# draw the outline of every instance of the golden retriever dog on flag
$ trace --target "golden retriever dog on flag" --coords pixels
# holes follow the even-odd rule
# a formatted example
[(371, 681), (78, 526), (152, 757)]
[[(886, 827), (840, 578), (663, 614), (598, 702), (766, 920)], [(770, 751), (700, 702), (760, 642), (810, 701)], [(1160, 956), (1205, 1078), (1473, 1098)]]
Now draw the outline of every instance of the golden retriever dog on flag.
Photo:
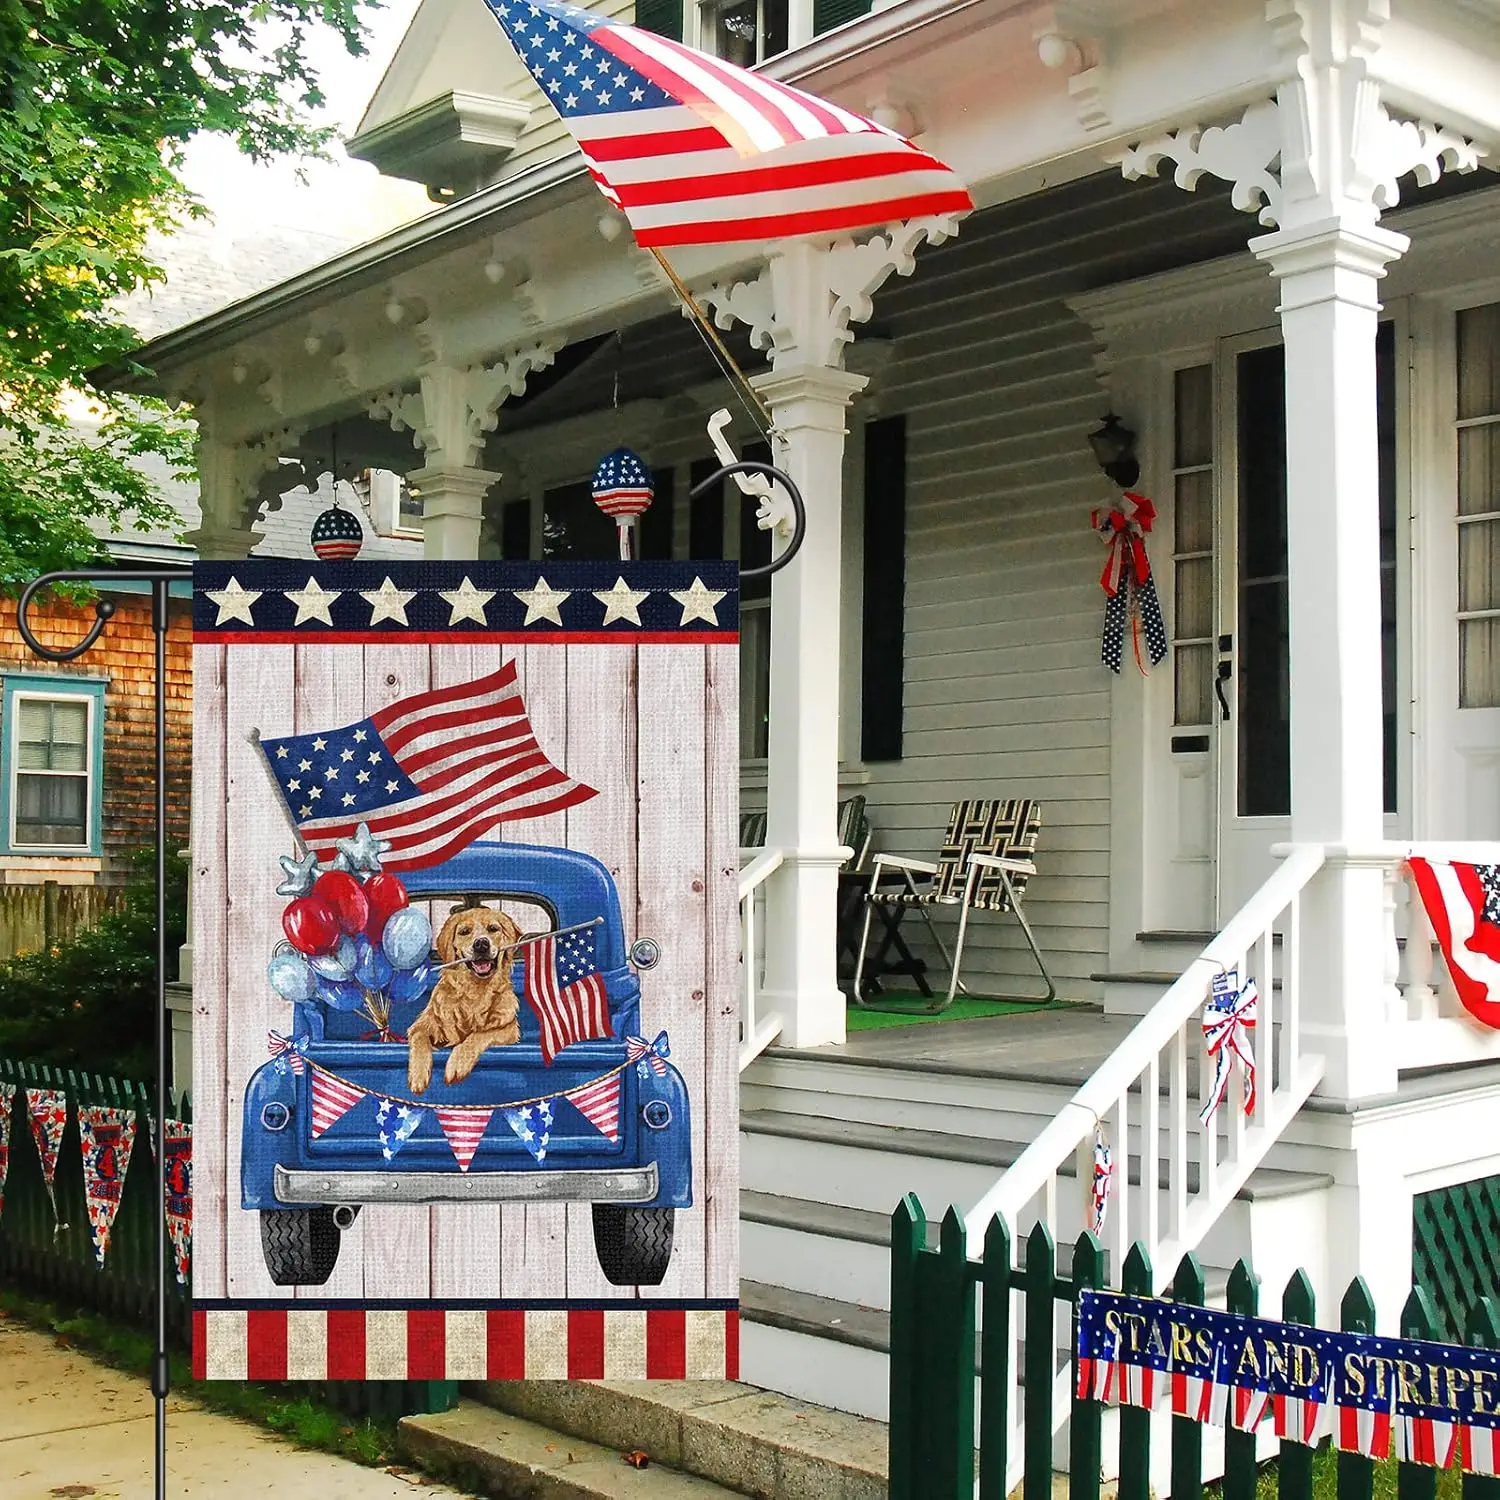
[(455, 909), (441, 928), (434, 944), (441, 964), (446, 966), (422, 1013), (409, 1029), (408, 1081), (413, 1094), (423, 1094), (431, 1080), (434, 1048), (452, 1048), (444, 1070), (444, 1081), (454, 1085), (470, 1075), (486, 1047), (512, 1045), (519, 1041), (518, 999), (510, 978), (512, 951), (522, 936), (517, 924), (503, 913), (481, 905)]

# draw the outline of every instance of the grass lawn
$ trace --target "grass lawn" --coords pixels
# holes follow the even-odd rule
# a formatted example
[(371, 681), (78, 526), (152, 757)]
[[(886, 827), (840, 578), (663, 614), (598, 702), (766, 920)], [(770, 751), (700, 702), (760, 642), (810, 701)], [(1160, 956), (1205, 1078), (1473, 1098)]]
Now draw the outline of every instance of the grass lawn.
[[(322, 1450), (368, 1466), (387, 1466), (398, 1462), (395, 1423), (354, 1417), (323, 1405), (293, 1385), (285, 1387), (233, 1381), (193, 1381), (187, 1351), (169, 1350), (171, 1389), (213, 1410), (241, 1418), (274, 1431), (302, 1446)], [(6, 1287), (0, 1287), (0, 1314), (52, 1334), (62, 1345), (77, 1349), (112, 1367), (149, 1378), (153, 1349), (152, 1340), (137, 1329), (90, 1312), (76, 1312)]]
[[(1356, 1455), (1342, 1455), (1326, 1444), (1315, 1452), (1312, 1463), (1312, 1500), (1335, 1500), (1338, 1495), (1338, 1471), (1340, 1458), (1363, 1467)], [(1412, 1465), (1408, 1474), (1417, 1478), (1418, 1488), (1407, 1492), (1411, 1500), (1426, 1494), (1425, 1484), (1436, 1479), (1436, 1500), (1461, 1500), (1464, 1476), (1455, 1468), (1438, 1472)], [(1373, 1500), (1398, 1500), (1399, 1465), (1392, 1459), (1371, 1465)], [(1256, 1500), (1277, 1500), (1279, 1480), (1278, 1463), (1273, 1460), (1261, 1466), (1257, 1477)], [(1205, 1500), (1222, 1500), (1222, 1483), (1205, 1486)], [(1365, 1492), (1358, 1487), (1345, 1490), (1344, 1500), (1361, 1500)]]

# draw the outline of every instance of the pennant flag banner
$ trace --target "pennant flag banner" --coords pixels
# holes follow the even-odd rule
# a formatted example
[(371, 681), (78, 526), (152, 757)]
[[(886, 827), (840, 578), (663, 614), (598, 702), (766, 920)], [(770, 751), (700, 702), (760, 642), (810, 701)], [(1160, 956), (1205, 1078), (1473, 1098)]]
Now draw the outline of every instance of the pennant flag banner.
[[(195, 1077), (232, 1106), (169, 1129), (167, 1212), (180, 1278), (192, 1273), (195, 1375), (204, 1379), (735, 1378), (737, 1373), (738, 569), (732, 562), (364, 561), (349, 525), (317, 561), (247, 560), (197, 565), (194, 590), (193, 902), (225, 939), (195, 946)], [(596, 478), (598, 511), (568, 550), (618, 553), (617, 512), (633, 526), (654, 502), (651, 460), (617, 449)], [(600, 1354), (555, 1368), (524, 1312), (538, 1308), (588, 1318)], [(266, 1341), (260, 1320), (294, 1315), (311, 1300), (328, 1314), (313, 1336)], [(402, 1245), (367, 1295), (361, 1268), (370, 1243)], [(198, 1212), (192, 1214), (193, 1134), (198, 1139)], [(101, 1121), (92, 1136), (101, 1181), (106, 1167)], [(398, 1313), (405, 1339), (376, 1335)], [(568, 1234), (566, 1265), (544, 1251)]]
[(1496, 1476), (1500, 1425), (1500, 1351), (1354, 1333), (1343, 1333), (1116, 1293), (1085, 1291), (1079, 1297), (1077, 1380), (1078, 1398), (1150, 1408), (1169, 1403), (1174, 1415), (1250, 1432), (1269, 1419), (1277, 1436), (1310, 1446), (1330, 1437), (1336, 1449), (1446, 1468), (1456, 1458), (1467, 1471)]
[(4, 1190), (8, 1174), (10, 1129), (15, 1095), (17, 1090), (16, 1084), (0, 1081), (0, 1213), (3, 1213)]
[(86, 1204), (96, 1262), (103, 1269), (110, 1233), (117, 1214), (134, 1141), (135, 1112), (121, 1108), (80, 1105), (78, 1111)]
[(192, 1240), (192, 1124), (168, 1118), (165, 1123), (165, 1210), (168, 1232), (173, 1249), (176, 1277), (179, 1284), (187, 1284)]
[(55, 1190), (56, 1169), (67, 1118), (66, 1094), (61, 1090), (27, 1087), (26, 1098), (31, 1126), (56, 1224), (61, 1229)]

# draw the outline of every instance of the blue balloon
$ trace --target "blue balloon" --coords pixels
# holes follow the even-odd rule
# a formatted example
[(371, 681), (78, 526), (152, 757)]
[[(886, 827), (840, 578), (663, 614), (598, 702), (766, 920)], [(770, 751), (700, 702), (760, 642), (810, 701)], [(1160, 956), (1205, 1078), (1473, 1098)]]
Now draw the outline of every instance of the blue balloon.
[(307, 964), (321, 979), (343, 983), (348, 981), (351, 977), (350, 969), (335, 955), (315, 955), (306, 960)]
[(349, 972), (353, 973), (358, 961), (357, 952), (353, 939), (345, 935), (340, 937), (338, 945), (332, 956)]
[(315, 977), (303, 957), (293, 951), (278, 953), (270, 960), (267, 969), (268, 981), (276, 992), (285, 999), (294, 1003), (308, 1001), (315, 992)]
[(389, 961), (380, 950), (372, 948), (365, 939), (361, 939), (365, 949), (359, 956), (354, 972), (357, 979), (366, 988), (382, 992), (390, 982), (393, 970)]
[(319, 980), (317, 987), (318, 998), (331, 1007), (341, 1011), (357, 1011), (363, 1002), (363, 992), (358, 985)]
[(382, 949), (395, 969), (402, 970), (411, 969), (427, 957), (432, 941), (432, 930), (425, 912), (416, 907), (405, 907), (392, 914), (387, 921), (382, 937)]
[(431, 984), (432, 974), (430, 967), (424, 962), (412, 969), (396, 971), (391, 980), (389, 993), (392, 999), (398, 1002), (408, 1002), (424, 995)]

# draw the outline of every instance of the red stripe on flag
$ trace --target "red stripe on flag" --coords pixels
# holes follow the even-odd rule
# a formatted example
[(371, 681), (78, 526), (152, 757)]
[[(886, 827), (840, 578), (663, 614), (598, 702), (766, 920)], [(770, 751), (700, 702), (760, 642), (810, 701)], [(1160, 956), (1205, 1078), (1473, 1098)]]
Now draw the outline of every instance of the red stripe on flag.
[(894, 146), (888, 151), (857, 156), (748, 167), (740, 170), (693, 178), (680, 177), (617, 185), (622, 205), (625, 209), (725, 197), (787, 192), (791, 190), (896, 175), (913, 169), (912, 153)]
[(605, 1372), (605, 1331), (604, 1308), (575, 1308), (568, 1311), (568, 1376), (569, 1380), (588, 1379), (603, 1379)]
[(384, 739), (388, 727), (414, 714), (420, 714), (462, 699), (480, 696), (514, 686), (516, 681), (516, 670), (513, 659), (484, 678), (422, 693), (402, 699), (375, 711), (369, 717)]
[(366, 1379), (366, 1322), (364, 1309), (330, 1309), (327, 1314), (327, 1337), (326, 1378), (360, 1380)]
[(738, 1308), (726, 1310), (725, 1317), (724, 1345), (725, 1349), (725, 1369), (724, 1378), (728, 1381), (738, 1381), (740, 1371), (740, 1322)]
[(446, 1378), (446, 1314), (442, 1308), (415, 1308), (407, 1310), (408, 1378), (412, 1380), (442, 1380)]
[(486, 1336), (487, 1340), (486, 1362), (487, 1378), (492, 1380), (523, 1379), (526, 1374), (526, 1327), (524, 1311), (519, 1309), (490, 1309), (487, 1314)]
[(655, 132), (617, 137), (596, 137), (583, 143), (582, 148), (586, 157), (598, 162), (652, 159), (670, 155), (727, 149), (728, 144), (720, 132), (707, 125), (696, 128)]
[(964, 211), (972, 206), (966, 192), (900, 197), (877, 205), (863, 204), (731, 220), (704, 221), (635, 229), (636, 240), (643, 248), (729, 243), (867, 228), (872, 218), (885, 223), (907, 218)]
[(651, 1379), (669, 1379), (680, 1380), (686, 1378), (686, 1313), (681, 1308), (651, 1308), (646, 1314), (646, 1378)]
[(205, 1310), (195, 1308), (192, 1312), (191, 1351), (191, 1373), (193, 1380), (206, 1380), (207, 1354), (207, 1315)]
[(251, 1309), (246, 1315), (246, 1378), (251, 1380), (284, 1381), (287, 1377), (287, 1344), (288, 1334), (286, 1309)]

